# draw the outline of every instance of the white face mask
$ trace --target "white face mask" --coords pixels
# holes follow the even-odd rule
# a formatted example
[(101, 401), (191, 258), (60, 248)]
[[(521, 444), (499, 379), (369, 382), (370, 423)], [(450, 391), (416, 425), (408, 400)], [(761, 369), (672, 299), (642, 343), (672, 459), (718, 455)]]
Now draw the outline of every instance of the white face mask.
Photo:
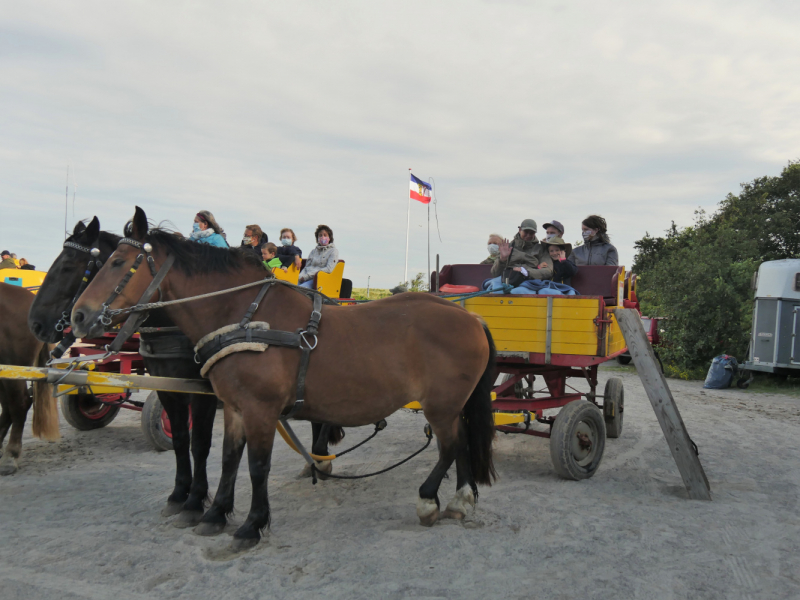
[(243, 237), (242, 241), (242, 245), (250, 245), (251, 243), (251, 237)]
[(584, 240), (588, 242), (589, 241), (596, 235), (597, 231), (598, 230), (593, 230), (589, 229), (591, 230), (586, 230), (582, 231), (582, 236)]
[(546, 240), (548, 241), (556, 237), (558, 237), (558, 234), (554, 233), (550, 233), (546, 234)]
[(489, 244), (487, 247), (489, 254), (493, 256), (499, 254), (499, 245), (497, 244)]
[(281, 238), (281, 241), (282, 245), (287, 246), (292, 245), (292, 238)]

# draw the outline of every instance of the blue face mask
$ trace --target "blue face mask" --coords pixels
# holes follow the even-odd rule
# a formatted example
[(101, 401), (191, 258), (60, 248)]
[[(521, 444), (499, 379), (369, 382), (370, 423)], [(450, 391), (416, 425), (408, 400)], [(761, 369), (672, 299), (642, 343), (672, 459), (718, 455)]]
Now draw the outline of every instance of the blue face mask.
[(292, 239), (290, 238), (281, 238), (281, 241), (282, 245), (287, 246), (292, 245)]
[(195, 222), (193, 224), (193, 232), (195, 233), (200, 231), (200, 228), (199, 223)]

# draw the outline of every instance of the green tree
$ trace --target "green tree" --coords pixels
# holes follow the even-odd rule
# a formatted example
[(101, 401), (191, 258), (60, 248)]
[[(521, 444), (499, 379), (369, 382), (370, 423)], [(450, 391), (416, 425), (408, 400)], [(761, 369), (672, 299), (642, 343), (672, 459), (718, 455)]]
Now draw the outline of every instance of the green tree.
[(680, 373), (691, 374), (705, 369), (710, 359), (719, 354), (728, 353), (743, 359), (747, 353), (753, 308), (751, 283), (753, 275), (762, 261), (796, 257), (800, 254), (800, 162), (788, 164), (779, 177), (765, 177), (743, 184), (740, 195), (729, 194), (712, 215), (697, 211), (694, 225), (680, 230), (673, 223), (662, 238), (646, 235), (635, 243), (636, 253), (633, 270), (640, 275), (639, 295), (644, 314), (669, 317), (664, 323), (666, 345), (662, 353), (668, 364)]

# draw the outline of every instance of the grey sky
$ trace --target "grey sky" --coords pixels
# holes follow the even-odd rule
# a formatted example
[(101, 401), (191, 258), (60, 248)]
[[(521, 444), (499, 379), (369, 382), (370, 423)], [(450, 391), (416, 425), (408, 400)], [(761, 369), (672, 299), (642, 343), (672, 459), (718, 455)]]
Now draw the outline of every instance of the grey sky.
[[(711, 208), (742, 181), (779, 173), (788, 160), (799, 158), (800, 125), (794, 116), (800, 103), (800, 5), (795, 2), (460, 2), (130, 2), (5, 2), (0, 13), (0, 245), (47, 269), (63, 239), (65, 167), (71, 164), (77, 175), (76, 219), (98, 215), (104, 228), (119, 231), (138, 203), (154, 221), (169, 220), (187, 234), (196, 210), (211, 209), (236, 244), (246, 223), (258, 223), (275, 239), (281, 226), (293, 227), (306, 254), (312, 247), (315, 225), (330, 224), (354, 285), (391, 286), (402, 279), (409, 166), (419, 178), (435, 177), (443, 244), (433, 234), (432, 251), (441, 253), (443, 263), (483, 260), (487, 233), (497, 231), (512, 236), (522, 218), (563, 221), (568, 242), (579, 239), (580, 220), (593, 211), (605, 215), (624, 264), (632, 264), (633, 242), (646, 232), (662, 233), (672, 220), (687, 226), (697, 206)], [(411, 273), (425, 270), (425, 206), (412, 202)], [(74, 225), (70, 191), (69, 227)]]

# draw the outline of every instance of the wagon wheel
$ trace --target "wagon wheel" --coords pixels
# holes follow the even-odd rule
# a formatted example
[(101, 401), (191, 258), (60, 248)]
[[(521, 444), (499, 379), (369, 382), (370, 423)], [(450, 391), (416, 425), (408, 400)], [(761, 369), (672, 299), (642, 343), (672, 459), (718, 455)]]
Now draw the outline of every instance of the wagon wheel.
[(632, 359), (633, 358), (629, 355), (619, 355), (617, 358), (618, 363), (622, 365), (627, 365), (631, 363)]
[(63, 396), (60, 403), (62, 415), (71, 426), (82, 431), (97, 429), (107, 426), (119, 413), (120, 407), (101, 402), (91, 393), (79, 393), (79, 394)]
[(564, 478), (578, 480), (589, 478), (595, 473), (601, 461), (604, 449), (606, 434), (605, 421), (599, 408), (591, 402), (584, 400), (576, 400), (564, 406), (556, 417), (551, 431), (550, 444), (551, 459), (556, 472)]
[[(171, 423), (165, 409), (163, 407), (156, 391), (152, 391), (148, 396), (142, 410), (141, 423), (141, 427), (145, 437), (150, 444), (158, 451), (166, 451), (173, 450), (172, 433)], [(191, 432), (192, 424), (191, 406), (190, 406), (189, 421), (189, 429)]]
[(622, 379), (617, 377), (613, 377), (608, 379), (605, 386), (604, 395), (603, 411), (606, 427), (606, 433), (608, 438), (619, 438), (622, 432), (624, 412), (624, 391)]

